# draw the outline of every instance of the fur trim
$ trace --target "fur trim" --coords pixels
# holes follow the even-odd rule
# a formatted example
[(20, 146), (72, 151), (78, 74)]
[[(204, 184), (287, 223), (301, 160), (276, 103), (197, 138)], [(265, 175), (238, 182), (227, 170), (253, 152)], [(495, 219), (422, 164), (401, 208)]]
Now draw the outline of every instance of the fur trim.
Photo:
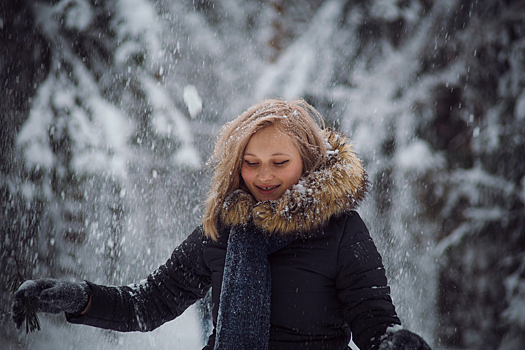
[(230, 194), (226, 199), (219, 220), (227, 226), (245, 224), (250, 220), (270, 235), (284, 235), (297, 234), (303, 236), (318, 230), (325, 226), (332, 217), (339, 216), (348, 211), (356, 208), (366, 195), (368, 184), (367, 176), (362, 164), (344, 135), (331, 131), (323, 131), (328, 143), (328, 157), (326, 163), (320, 165), (317, 169), (301, 178), (298, 183), (284, 193), (278, 200), (261, 202), (257, 203), (253, 196), (244, 190), (240, 189)]

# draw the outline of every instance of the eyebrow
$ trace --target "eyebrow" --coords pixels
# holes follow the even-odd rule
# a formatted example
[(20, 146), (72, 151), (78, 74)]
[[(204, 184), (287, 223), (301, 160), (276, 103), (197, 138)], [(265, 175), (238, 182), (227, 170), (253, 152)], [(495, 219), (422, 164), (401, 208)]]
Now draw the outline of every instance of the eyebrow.
[[(276, 152), (278, 153), (274, 153), (269, 156), (287, 156), (291, 157), (289, 156), (292, 156), (286, 153)], [(257, 157), (256, 155), (249, 153), (244, 153), (244, 156), (252, 156)]]

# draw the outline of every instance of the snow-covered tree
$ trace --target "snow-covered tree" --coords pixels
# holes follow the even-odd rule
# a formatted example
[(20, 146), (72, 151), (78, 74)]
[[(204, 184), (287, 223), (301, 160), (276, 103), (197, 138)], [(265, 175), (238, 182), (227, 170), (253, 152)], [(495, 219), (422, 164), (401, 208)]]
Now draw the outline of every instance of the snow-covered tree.
[[(26, 278), (45, 276), (87, 278), (104, 283), (128, 283), (143, 276), (160, 263), (199, 220), (200, 203), (207, 188), (207, 174), (200, 170), (210, 151), (218, 127), (264, 97), (304, 98), (326, 116), (328, 125), (349, 134), (367, 168), (373, 189), (361, 212), (384, 257), (399, 315), (406, 327), (422, 334), (435, 348), (482, 349), (517, 349), (523, 347), (525, 324), (525, 208), (525, 10), (521, 0), (434, 0), (218, 1), (89, 0), (13, 1), (0, 4), (0, 100), (2, 104), (0, 184), (2, 225), (0, 261), (5, 281), (18, 270)], [(2, 284), (0, 292), (2, 323), (1, 338), (24, 349), (30, 343), (16, 334), (8, 316), (10, 295)], [(106, 348), (138, 348), (150, 341), (131, 335), (107, 337)], [(90, 330), (71, 333), (56, 326), (64, 344), (74, 344)], [(166, 334), (166, 349), (173, 343)]]

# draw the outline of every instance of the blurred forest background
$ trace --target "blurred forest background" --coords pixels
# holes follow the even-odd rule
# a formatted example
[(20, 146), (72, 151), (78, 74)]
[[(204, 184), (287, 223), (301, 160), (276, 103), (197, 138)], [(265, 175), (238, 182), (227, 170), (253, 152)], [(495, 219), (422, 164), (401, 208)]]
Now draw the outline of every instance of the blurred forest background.
[(421, 334), (436, 349), (481, 349), (516, 350), (525, 348), (525, 2), (521, 0), (275, 0), (271, 1), (239, 0), (12, 0), (0, 2), (0, 145), (0, 342), (5, 349), (97, 349), (184, 348), (183, 329), (198, 327), (198, 322), (150, 335), (127, 335), (67, 325), (63, 317), (41, 315), (42, 331), (28, 335), (16, 330), (10, 318), (11, 295), (6, 284), (17, 273), (25, 279), (45, 277), (84, 279), (106, 284), (127, 284), (143, 278), (168, 258), (172, 250), (199, 222), (210, 173), (205, 166), (219, 127), (264, 97), (304, 98), (326, 117), (328, 125), (349, 134), (366, 166), (373, 187), (361, 213), (383, 255), (393, 291), (393, 299), (405, 327)]

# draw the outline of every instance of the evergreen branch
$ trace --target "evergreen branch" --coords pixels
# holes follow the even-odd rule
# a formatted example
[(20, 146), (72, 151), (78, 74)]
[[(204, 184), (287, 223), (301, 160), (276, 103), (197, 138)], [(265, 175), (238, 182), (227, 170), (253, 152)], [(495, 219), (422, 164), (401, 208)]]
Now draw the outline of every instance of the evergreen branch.
[[(23, 301), (25, 309), (25, 314), (26, 334), (32, 332), (41, 330), (39, 319), (37, 315), (37, 307), (34, 301), (32, 301), (28, 298), (24, 297)], [(16, 292), (25, 280), (18, 270), (8, 281), (6, 284), (7, 289), (12, 293)]]
[(37, 308), (34, 301), (33, 302), (28, 298), (24, 298), (24, 304), (26, 312), (25, 311), (26, 319), (26, 334), (32, 332), (41, 330), (39, 319), (36, 312)]

